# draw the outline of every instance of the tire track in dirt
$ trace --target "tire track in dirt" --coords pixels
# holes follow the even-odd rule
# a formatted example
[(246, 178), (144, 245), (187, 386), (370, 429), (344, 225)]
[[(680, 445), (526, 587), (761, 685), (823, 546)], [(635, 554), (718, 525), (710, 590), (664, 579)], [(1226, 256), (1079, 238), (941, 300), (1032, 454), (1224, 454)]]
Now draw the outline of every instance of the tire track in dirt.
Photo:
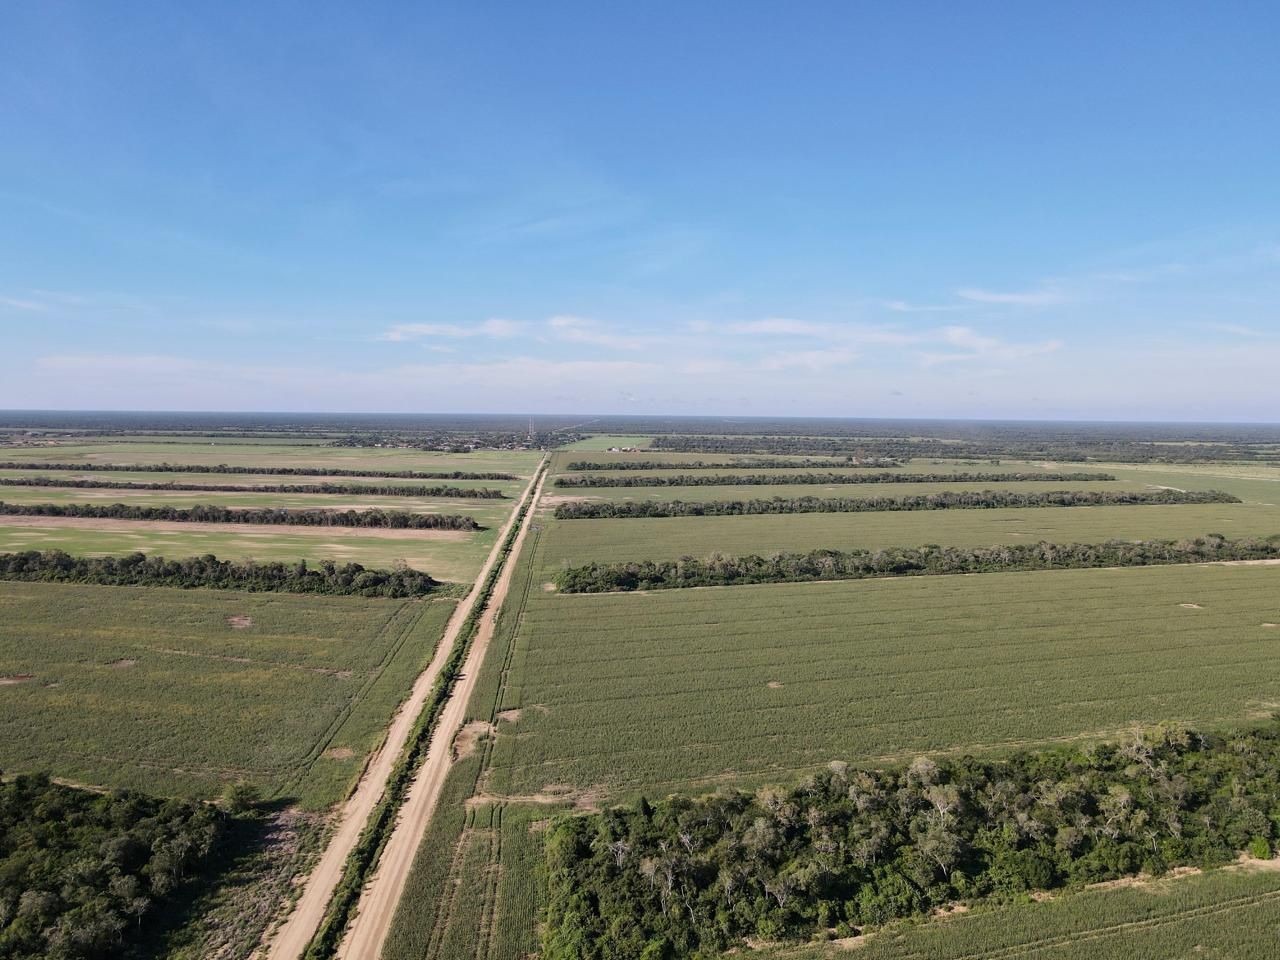
[[(394, 716), (382, 745), (373, 753), (356, 788), (343, 806), (323, 853), (310, 874), (294, 908), (260, 955), (267, 960), (298, 960), (323, 922), (326, 910), (344, 870), (347, 857), (356, 844), (371, 812), (375, 809), (395, 765), (471, 611), (480, 598), (484, 582), (501, 555), (502, 546), (525, 498), (536, 498), (542, 485), (531, 480), (524, 496), (515, 505), (465, 600), (457, 606), (426, 670), (419, 675), (408, 698)], [(450, 735), (434, 737), (424, 770), (431, 764), (438, 745), (444, 743), (447, 770), (448, 748), (458, 724), (451, 721), (451, 710), (459, 698), (456, 690), (438, 729)], [(509, 575), (501, 577), (473, 648), (473, 653), (492, 631), (492, 616), (500, 606)], [(474, 685), (472, 659), (468, 656), (458, 690)], [(510, 558), (517, 555), (533, 509), (529, 509)], [(415, 789), (424, 777), (420, 771)], [(407, 806), (414, 801), (412, 791)]]
[(460, 676), (442, 713), (424, 761), (415, 778), (400, 812), (400, 818), (381, 856), (379, 864), (360, 901), (357, 913), (338, 952), (338, 957), (353, 960), (371, 960), (379, 956), (423, 835), (437, 803), (446, 777), (452, 766), (452, 743), (465, 718), (466, 707), (478, 681), (480, 669), (494, 634), (496, 619), (505, 602), (526, 537), (537, 520), (537, 506), (548, 471), (540, 475), (521, 526), (466, 657)]

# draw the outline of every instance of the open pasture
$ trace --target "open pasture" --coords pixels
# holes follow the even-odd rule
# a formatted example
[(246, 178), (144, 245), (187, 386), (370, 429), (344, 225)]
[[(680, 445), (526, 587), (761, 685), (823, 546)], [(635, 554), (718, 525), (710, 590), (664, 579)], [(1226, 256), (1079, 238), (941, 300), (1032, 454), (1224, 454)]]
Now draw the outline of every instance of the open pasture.
[(520, 722), (496, 741), (488, 789), (497, 794), (534, 795), (558, 784), (615, 797), (793, 778), (836, 759), (865, 762), (935, 751), (999, 749), (1059, 739), (1116, 733), (1135, 723), (1187, 722), (1203, 727), (1271, 712), (1280, 702), (1280, 626), (1280, 569), (1273, 566), (1087, 570), (674, 591), (649, 595), (559, 596), (534, 590), (528, 598), (500, 708), (522, 710)]
[(294, 798), (308, 807), (321, 810), (341, 798), (382, 735), (393, 711), (431, 655), (455, 604), (452, 600), (400, 601), (211, 591), (31, 583), (0, 583), (0, 678), (0, 747), (0, 768), (7, 773), (45, 770), (72, 781), (196, 797), (216, 796), (226, 782), (246, 779), (271, 796)]
[(483, 451), (455, 454), (400, 448), (336, 447), (278, 443), (190, 442), (89, 443), (77, 442), (3, 448), (3, 460), (10, 461), (83, 463), (87, 466), (111, 464), (143, 464), (176, 463), (214, 466), (219, 464), (253, 466), (440, 471), (494, 471), (529, 476), (542, 456), (538, 451)]
[(550, 489), (553, 496), (606, 501), (636, 501), (647, 500), (662, 502), (678, 500), (687, 502), (814, 497), (824, 498), (895, 497), (922, 496), (945, 492), (978, 492), (992, 490), (1037, 494), (1058, 491), (1132, 491), (1151, 490), (1150, 485), (1138, 480), (1044, 482), (1034, 481), (986, 482), (941, 482), (788, 484), (783, 474), (776, 483), (678, 486), (574, 487)]
[(518, 497), (525, 484), (523, 480), (424, 479), (344, 476), (181, 472), (165, 471), (114, 471), (87, 467), (83, 470), (52, 471), (30, 470), (0, 470), (0, 479), (19, 479), (51, 476), (57, 479), (76, 480), (83, 479), (130, 483), (167, 483), (252, 486), (273, 485), (308, 486), (331, 483), (355, 486), (361, 485), (390, 487), (436, 485), (454, 486), (466, 489), (498, 489), (510, 497)]
[(399, 561), (443, 581), (466, 582), (473, 580), (497, 537), (497, 524), (480, 532), (422, 530), (263, 526), (244, 524), (180, 523), (103, 519), (38, 517), (0, 517), (0, 552), (57, 549), (74, 555), (103, 556), (140, 552), (175, 559), (210, 554), (228, 560), (357, 562), (368, 568), (389, 568)]

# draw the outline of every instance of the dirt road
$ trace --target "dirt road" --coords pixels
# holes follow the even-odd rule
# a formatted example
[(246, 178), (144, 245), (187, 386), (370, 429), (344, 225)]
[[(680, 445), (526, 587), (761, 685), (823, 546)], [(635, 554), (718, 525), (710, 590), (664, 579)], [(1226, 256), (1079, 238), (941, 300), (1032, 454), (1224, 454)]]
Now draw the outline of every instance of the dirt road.
[[(263, 956), (268, 960), (298, 960), (323, 920), (326, 908), (339, 881), (348, 855), (354, 847), (371, 812), (381, 797), (392, 770), (472, 608), (479, 598), (481, 587), (498, 558), (507, 533), (519, 512), (518, 505), (503, 528), (472, 589), (453, 615), (428, 667), (417, 679), (409, 697), (395, 715), (382, 745), (373, 756), (354, 792), (343, 806), (338, 823), (319, 861), (306, 881), (303, 893), (293, 911), (269, 943)], [(504, 575), (496, 586), (491, 610), (496, 609), (507, 579)], [(453, 704), (451, 700), (438, 730), (448, 730), (450, 740), (454, 729), (446, 724)], [(536, 497), (541, 485), (534, 491), (532, 478), (523, 497)], [(526, 514), (526, 522), (519, 535), (522, 540), (533, 512), (531, 508)], [(470, 680), (471, 662), (468, 658), (466, 668), (468, 672), (458, 687)], [(437, 734), (431, 746), (433, 751), (441, 735)]]
[(353, 960), (374, 960), (379, 957), (421, 840), (438, 801), (446, 777), (452, 765), (451, 746), (464, 720), (466, 707), (477, 682), (483, 661), (494, 633), (496, 617), (506, 598), (518, 557), (530, 528), (536, 521), (536, 510), (545, 475), (538, 486), (505, 568), (496, 584), (490, 604), (483, 616), (451, 696), (442, 713), (425, 760), (410, 788), (398, 822), (384, 850), (377, 869), (360, 900), (357, 913), (338, 952), (338, 957)]

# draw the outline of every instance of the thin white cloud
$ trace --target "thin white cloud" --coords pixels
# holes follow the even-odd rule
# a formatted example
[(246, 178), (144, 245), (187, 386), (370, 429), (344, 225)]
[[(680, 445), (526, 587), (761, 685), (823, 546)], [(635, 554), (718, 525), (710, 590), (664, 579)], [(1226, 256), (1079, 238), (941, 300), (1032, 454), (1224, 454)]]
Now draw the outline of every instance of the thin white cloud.
[(921, 335), (891, 328), (816, 322), (787, 318), (769, 318), (760, 320), (742, 322), (730, 325), (729, 332), (742, 336), (757, 336), (807, 338), (843, 344), (890, 345), (905, 345), (918, 342)]
[(837, 349), (800, 351), (782, 353), (763, 359), (759, 365), (762, 370), (775, 371), (796, 369), (801, 370), (820, 371), (848, 365), (856, 360), (860, 354), (850, 350)]
[(1012, 362), (1057, 351), (1064, 345), (1062, 341), (1056, 339), (1035, 343), (1010, 343), (997, 338), (982, 335), (967, 326), (947, 326), (938, 331), (938, 339), (947, 346), (955, 349), (949, 352), (929, 351), (920, 354), (921, 361), (927, 366), (970, 361), (991, 361)]
[(28, 312), (47, 312), (49, 308), (47, 304), (35, 300), (10, 297), (0, 297), (0, 307), (5, 307), (10, 309)]
[(586, 344), (613, 349), (633, 351), (642, 349), (654, 342), (653, 338), (634, 336), (612, 333), (596, 321), (592, 319), (570, 315), (557, 315), (548, 319), (547, 323), (556, 339), (566, 342)]
[(975, 308), (969, 304), (940, 304), (936, 305), (920, 304), (914, 304), (901, 300), (883, 301), (883, 306), (894, 312), (903, 313), (933, 313), (967, 311)]
[(516, 336), (520, 331), (523, 325), (513, 321), (497, 318), (492, 318), (472, 326), (465, 326), (458, 324), (418, 323), (394, 325), (376, 338), (381, 341), (402, 342), (431, 337), (462, 338), (477, 337), (504, 339)]
[(1032, 291), (1010, 292), (991, 291), (979, 288), (963, 288), (956, 291), (957, 296), (977, 303), (1018, 306), (1044, 306), (1064, 303), (1065, 297), (1061, 291), (1054, 289), (1044, 289)]

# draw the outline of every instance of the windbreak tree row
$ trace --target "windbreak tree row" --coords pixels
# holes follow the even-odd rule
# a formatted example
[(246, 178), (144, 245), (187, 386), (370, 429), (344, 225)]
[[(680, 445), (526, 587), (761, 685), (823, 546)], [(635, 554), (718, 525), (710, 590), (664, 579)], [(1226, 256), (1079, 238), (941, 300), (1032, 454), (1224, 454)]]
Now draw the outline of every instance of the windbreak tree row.
[(406, 479), (500, 480), (511, 481), (519, 478), (509, 473), (456, 471), (442, 472), (429, 472), (406, 470), (390, 470), (308, 467), (179, 464), (168, 463), (150, 464), (101, 464), (15, 461), (0, 462), (0, 470), (107, 472), (187, 473), (305, 476), (366, 477)]
[(566, 466), (569, 471), (616, 471), (646, 470), (765, 469), (850, 468), (882, 468), (902, 466), (902, 462), (893, 458), (877, 458), (861, 460), (848, 457), (842, 459), (833, 458), (745, 459), (728, 462), (687, 461), (683, 462), (628, 460), (612, 461), (572, 461)]
[(1115, 438), (1081, 439), (994, 439), (977, 441), (928, 438), (776, 436), (715, 436), (671, 435), (655, 437), (649, 446), (652, 451), (691, 453), (850, 456), (860, 458), (990, 458), (1001, 457), (1026, 460), (1152, 462), (1185, 462), (1241, 460), (1269, 462), (1280, 461), (1280, 449), (1265, 444), (1245, 443), (1185, 443), (1173, 444)]
[(948, 904), (1084, 885), (1144, 873), (1156, 876), (1178, 866), (1210, 867), (1231, 862), (1242, 852), (1269, 859), (1280, 820), (1280, 721), (1255, 730), (1215, 736), (1182, 730), (1135, 734), (1120, 743), (1019, 753), (1007, 760), (918, 760), (883, 770), (856, 770), (839, 762), (795, 787), (670, 799), (560, 819), (545, 844), (549, 896), (542, 956), (547, 960), (619, 960), (623, 958), (709, 956), (744, 945), (746, 940), (806, 940), (829, 929), (843, 937), (899, 917), (920, 916)]
[(554, 485), (559, 488), (763, 485), (815, 485), (907, 483), (1081, 482), (1114, 481), (1116, 476), (1108, 473), (994, 472), (906, 473), (823, 473), (775, 474), (704, 474), (641, 476), (588, 474), (558, 477)]
[(441, 485), (354, 484), (332, 483), (246, 485), (206, 483), (186, 483), (169, 481), (151, 482), (137, 482), (35, 476), (15, 478), (0, 476), (0, 486), (81, 489), (98, 489), (213, 492), (270, 493), (295, 494), (334, 494), (360, 496), (390, 496), (486, 499), (506, 499), (506, 495), (500, 490), (489, 488), (469, 488)]
[(703, 560), (689, 557), (674, 560), (592, 563), (559, 571), (554, 582), (563, 593), (593, 593), (749, 584), (1059, 569), (1142, 566), (1273, 559), (1280, 558), (1280, 538), (1230, 540), (1217, 534), (1189, 540), (1108, 541), (1098, 544), (1057, 544), (1048, 542), (974, 548), (935, 546), (886, 548), (875, 550), (829, 550), (730, 557), (715, 555)]
[(234, 523), (300, 526), (322, 526), (368, 528), (473, 530), (484, 529), (470, 516), (416, 513), (378, 509), (354, 510), (291, 510), (279, 508), (230, 508), (214, 505), (197, 505), (183, 508), (167, 506), (144, 506), (124, 504), (99, 505), (93, 504), (17, 504), (0, 501), (0, 515), (81, 518), (204, 523)]
[(558, 519), (616, 519), (706, 516), (725, 516), (838, 512), (922, 511), (927, 510), (1068, 507), (1111, 505), (1157, 505), (1227, 503), (1241, 503), (1237, 497), (1220, 491), (1073, 491), (1027, 492), (988, 490), (977, 492), (943, 492), (931, 494), (894, 497), (829, 498), (805, 497), (715, 501), (584, 501), (558, 504), (554, 516)]
[(120, 557), (74, 557), (62, 551), (0, 553), (0, 580), (80, 583), (84, 584), (226, 589), (254, 592), (277, 592), (395, 598), (424, 597), (440, 587), (440, 583), (425, 573), (405, 567), (392, 570), (365, 569), (361, 564), (326, 561), (310, 567), (305, 560), (296, 563), (219, 560), (214, 554), (176, 560), (136, 553)]

